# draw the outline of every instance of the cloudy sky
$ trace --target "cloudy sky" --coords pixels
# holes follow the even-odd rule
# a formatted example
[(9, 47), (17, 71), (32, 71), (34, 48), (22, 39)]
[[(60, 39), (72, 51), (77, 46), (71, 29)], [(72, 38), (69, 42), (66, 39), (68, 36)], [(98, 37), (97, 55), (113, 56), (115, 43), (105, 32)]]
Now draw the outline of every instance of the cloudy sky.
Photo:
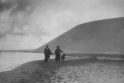
[(111, 18), (120, 17), (124, 16), (124, 0), (0, 0), (0, 49), (33, 49), (38, 47), (49, 41), (65, 32), (66, 31), (70, 29), (79, 24), (87, 22), (92, 21)]

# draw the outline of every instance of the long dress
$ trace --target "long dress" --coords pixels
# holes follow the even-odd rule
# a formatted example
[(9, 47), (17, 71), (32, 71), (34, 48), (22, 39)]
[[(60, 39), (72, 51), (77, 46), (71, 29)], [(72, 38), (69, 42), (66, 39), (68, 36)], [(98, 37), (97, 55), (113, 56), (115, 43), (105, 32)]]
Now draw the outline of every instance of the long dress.
[(55, 59), (56, 63), (58, 61), (60, 61), (60, 53), (61, 51), (58, 47), (55, 51)]

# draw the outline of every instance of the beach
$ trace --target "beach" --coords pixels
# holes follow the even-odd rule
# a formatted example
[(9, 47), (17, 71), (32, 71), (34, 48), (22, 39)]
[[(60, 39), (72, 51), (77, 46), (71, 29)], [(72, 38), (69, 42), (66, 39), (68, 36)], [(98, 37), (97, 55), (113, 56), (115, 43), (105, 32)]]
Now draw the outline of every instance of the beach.
[(1, 72), (0, 75), (0, 83), (124, 83), (124, 61), (122, 60), (107, 60), (109, 59), (99, 60), (94, 58), (86, 57), (81, 57), (74, 55), (76, 56), (66, 56), (66, 58), (65, 62), (63, 62), (55, 63), (54, 59), (51, 59), (49, 63), (44, 63), (44, 61), (42, 60), (37, 60), (29, 61), (16, 67), (16, 68), (6, 71)]

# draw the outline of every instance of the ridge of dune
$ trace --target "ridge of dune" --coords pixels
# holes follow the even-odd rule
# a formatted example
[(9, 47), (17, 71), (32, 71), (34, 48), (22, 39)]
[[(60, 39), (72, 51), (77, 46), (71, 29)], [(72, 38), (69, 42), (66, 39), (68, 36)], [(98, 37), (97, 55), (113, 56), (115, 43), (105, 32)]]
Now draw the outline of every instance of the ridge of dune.
[(121, 17), (117, 18), (107, 19), (95, 21), (82, 24), (80, 24), (56, 38), (51, 41), (40, 47), (35, 50), (37, 52), (43, 52), (44, 47), (48, 44), (53, 52), (54, 52), (55, 47), (58, 45), (60, 45), (60, 46), (65, 52), (70, 53), (97, 53), (114, 54), (123, 54), (124, 52), (124, 43), (123, 45), (124, 39), (124, 17)]

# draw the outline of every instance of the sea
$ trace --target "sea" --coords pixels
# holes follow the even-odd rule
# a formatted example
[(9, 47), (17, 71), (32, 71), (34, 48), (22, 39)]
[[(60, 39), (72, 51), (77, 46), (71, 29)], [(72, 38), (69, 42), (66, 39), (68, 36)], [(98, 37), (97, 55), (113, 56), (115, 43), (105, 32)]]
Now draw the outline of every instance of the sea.
[(15, 68), (23, 64), (31, 61), (42, 60), (44, 59), (44, 54), (42, 53), (33, 53), (19, 52), (0, 52), (0, 72), (7, 71)]

